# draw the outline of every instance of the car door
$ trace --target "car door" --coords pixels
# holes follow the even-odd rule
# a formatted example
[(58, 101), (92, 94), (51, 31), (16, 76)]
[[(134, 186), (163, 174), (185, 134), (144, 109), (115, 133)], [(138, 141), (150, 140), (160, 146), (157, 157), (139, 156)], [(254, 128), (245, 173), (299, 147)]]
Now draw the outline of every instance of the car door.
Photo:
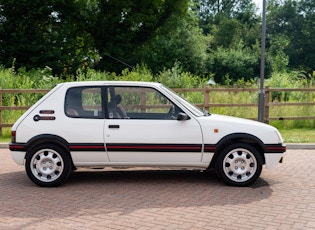
[(119, 87), (110, 87), (108, 91), (108, 112), (104, 127), (105, 143), (110, 162), (122, 164), (153, 165), (160, 164), (161, 166), (166, 165), (185, 165), (190, 162), (196, 163), (201, 161), (202, 143), (202, 136), (200, 127), (198, 122), (192, 117), (186, 120), (177, 120), (178, 113), (184, 111), (156, 89), (148, 87)]

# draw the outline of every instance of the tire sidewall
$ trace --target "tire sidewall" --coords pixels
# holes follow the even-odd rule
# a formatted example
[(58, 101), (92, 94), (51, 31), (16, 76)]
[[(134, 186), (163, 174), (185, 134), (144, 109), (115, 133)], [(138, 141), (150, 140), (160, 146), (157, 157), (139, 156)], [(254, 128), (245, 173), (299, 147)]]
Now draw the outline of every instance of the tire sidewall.
[[(25, 169), (28, 176), (30, 180), (39, 186), (44, 187), (55, 187), (60, 185), (64, 183), (68, 178), (71, 172), (72, 166), (70, 157), (68, 151), (67, 151), (63, 148), (53, 144), (42, 144), (33, 148), (29, 151), (26, 153), (25, 164)], [(31, 168), (32, 166), (31, 164), (33, 156), (39, 151), (44, 149), (48, 149), (55, 151), (62, 157), (63, 163), (63, 169), (60, 176), (57, 179), (50, 182), (46, 182), (42, 181), (35, 177), (33, 173)]]
[[(243, 187), (244, 186), (248, 186), (251, 184), (260, 176), (262, 169), (263, 162), (262, 157), (258, 151), (258, 150), (251, 146), (251, 145), (243, 143), (238, 143), (240, 144), (233, 144), (227, 147), (220, 152), (216, 160), (215, 168), (218, 175), (226, 184), (233, 186), (239, 186)], [(248, 180), (240, 182), (237, 182), (229, 178), (224, 171), (224, 160), (228, 153), (229, 153), (235, 149), (244, 149), (250, 152), (255, 157), (256, 163), (257, 168), (253, 176), (248, 179)]]

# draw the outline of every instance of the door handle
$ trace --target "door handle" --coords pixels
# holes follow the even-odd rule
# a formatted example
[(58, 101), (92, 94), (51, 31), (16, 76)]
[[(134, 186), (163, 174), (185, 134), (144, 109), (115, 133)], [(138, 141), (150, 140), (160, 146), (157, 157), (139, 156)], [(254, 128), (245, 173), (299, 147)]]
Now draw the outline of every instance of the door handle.
[(115, 128), (117, 129), (121, 126), (117, 125), (109, 125), (108, 128)]

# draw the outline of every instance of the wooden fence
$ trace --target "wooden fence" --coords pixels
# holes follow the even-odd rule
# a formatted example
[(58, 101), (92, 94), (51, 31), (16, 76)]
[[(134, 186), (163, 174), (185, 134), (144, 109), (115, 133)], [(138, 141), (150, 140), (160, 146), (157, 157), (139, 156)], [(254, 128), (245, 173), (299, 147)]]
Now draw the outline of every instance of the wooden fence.
[[(310, 107), (315, 105), (315, 101), (303, 102), (273, 102), (271, 99), (271, 92), (304, 92), (315, 93), (315, 88), (273, 88), (265, 87), (265, 97), (264, 112), (265, 110), (264, 122), (268, 123), (273, 120), (311, 120), (315, 119), (315, 116), (298, 116), (276, 117), (270, 117), (270, 108), (276, 106), (310, 106)], [(258, 98), (256, 103), (211, 103), (211, 93), (218, 92), (223, 92), (221, 93), (230, 92), (234, 93), (249, 92), (258, 93), (258, 89), (250, 88), (213, 88), (208, 86), (204, 88), (197, 88), (193, 89), (185, 88), (181, 88), (173, 89), (175, 92), (180, 93), (198, 92), (203, 94), (203, 103), (196, 104), (196, 106), (205, 108), (207, 110), (211, 108), (218, 107), (258, 107)], [(50, 90), (40, 89), (0, 89), (0, 135), (2, 135), (2, 129), (8, 127), (10, 127), (14, 124), (3, 123), (2, 115), (2, 111), (7, 110), (26, 110), (31, 106), (3, 106), (2, 102), (4, 94), (25, 94), (29, 93), (44, 94)]]
[[(315, 114), (312, 116), (296, 116), (274, 117), (270, 117), (270, 107), (291, 106), (308, 106), (310, 107), (315, 105), (315, 101), (303, 102), (284, 102), (272, 101), (271, 92), (304, 92), (315, 93), (315, 88), (273, 88), (265, 87), (264, 92), (265, 90), (265, 97), (264, 112), (265, 110), (264, 118), (264, 122), (268, 123), (273, 120), (311, 120), (315, 119)], [(225, 92), (241, 93), (242, 92), (257, 92), (257, 96), (258, 94), (258, 89), (250, 88), (216, 88), (207, 87), (200, 89), (184, 89), (186, 88), (181, 89), (179, 88), (173, 90), (179, 93), (192, 92), (202, 92), (204, 95), (204, 102), (199, 104), (195, 104), (196, 106), (206, 108), (204, 109), (208, 110), (212, 107), (258, 107), (258, 96), (257, 98), (257, 103), (210, 103), (211, 93), (218, 92), (224, 93)], [(259, 120), (256, 117), (255, 120)]]

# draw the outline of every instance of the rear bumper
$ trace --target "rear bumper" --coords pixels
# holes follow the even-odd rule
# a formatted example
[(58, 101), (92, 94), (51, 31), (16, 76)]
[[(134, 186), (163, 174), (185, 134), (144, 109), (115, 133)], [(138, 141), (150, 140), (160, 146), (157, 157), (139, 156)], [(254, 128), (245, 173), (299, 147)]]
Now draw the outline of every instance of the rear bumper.
[(17, 163), (19, 165), (24, 165), (25, 155), (27, 153), (20, 151), (11, 151), (11, 156), (15, 163)]

